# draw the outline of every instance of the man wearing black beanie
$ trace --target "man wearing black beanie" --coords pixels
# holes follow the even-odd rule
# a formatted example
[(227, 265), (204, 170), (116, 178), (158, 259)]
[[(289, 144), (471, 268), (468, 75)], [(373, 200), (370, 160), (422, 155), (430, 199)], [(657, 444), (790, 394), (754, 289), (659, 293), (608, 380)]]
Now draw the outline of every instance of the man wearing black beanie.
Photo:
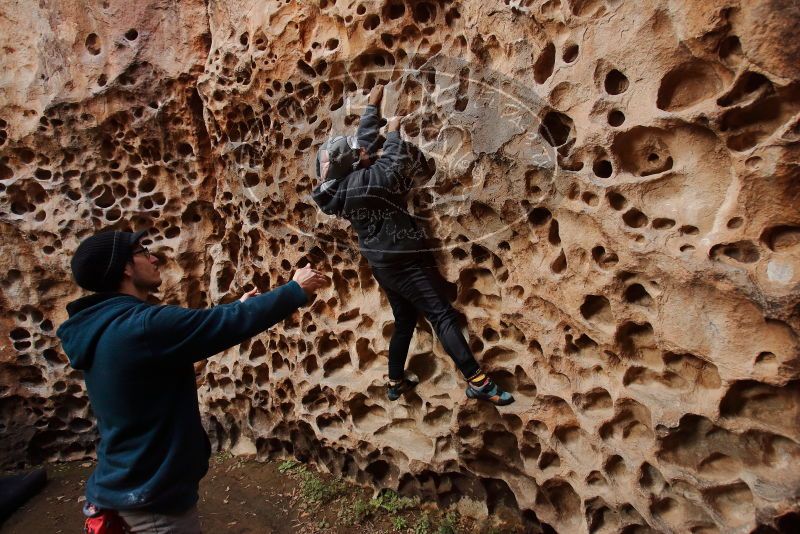
[(74, 254), (71, 261), (71, 268), (75, 279), (79, 286), (94, 292), (115, 291), (121, 280), (125, 266), (131, 258), (135, 245), (146, 232), (140, 231), (134, 233), (118, 231), (105, 231), (94, 235), (81, 242)]
[(310, 299), (312, 294), (326, 283), (326, 277), (308, 266), (297, 270), (292, 281), (260, 296), (252, 290), (238, 301), (208, 309), (189, 309), (176, 306), (154, 305), (145, 301), (162, 284), (157, 258), (139, 243), (145, 232), (106, 231), (89, 237), (79, 245), (70, 263), (77, 284), (95, 293), (67, 304), (69, 319), (60, 326), (57, 333), (73, 368), (82, 370), (100, 436), (96, 467), (86, 485), (87, 528), (102, 521), (125, 521), (130, 532), (162, 532), (199, 533), (200, 525), (196, 507), (199, 482), (207, 470), (211, 447), (200, 418), (193, 363), (228, 349), (282, 321)]

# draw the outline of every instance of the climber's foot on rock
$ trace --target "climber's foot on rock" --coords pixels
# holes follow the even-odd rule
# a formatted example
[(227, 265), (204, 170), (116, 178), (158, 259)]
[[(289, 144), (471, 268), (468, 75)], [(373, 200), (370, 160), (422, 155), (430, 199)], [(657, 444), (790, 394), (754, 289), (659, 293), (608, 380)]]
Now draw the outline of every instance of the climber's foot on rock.
[(473, 378), (468, 381), (468, 385), (466, 389), (466, 394), (469, 398), (488, 401), (496, 405), (503, 406), (513, 403), (514, 399), (512, 395), (501, 388), (490, 378), (481, 372), (477, 378)]
[(402, 395), (407, 392), (411, 391), (417, 386), (419, 382), (413, 378), (405, 377), (401, 380), (390, 380), (387, 384), (387, 395), (390, 401), (395, 401)]

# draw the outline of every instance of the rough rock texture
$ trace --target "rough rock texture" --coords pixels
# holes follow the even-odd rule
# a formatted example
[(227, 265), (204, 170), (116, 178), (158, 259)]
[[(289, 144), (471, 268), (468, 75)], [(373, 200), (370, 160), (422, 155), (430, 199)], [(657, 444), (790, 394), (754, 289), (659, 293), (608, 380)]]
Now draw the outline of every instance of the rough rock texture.
[[(308, 260), (330, 273), (334, 284), (287, 323), (198, 367), (199, 390), (214, 445), (260, 456), (292, 452), (365, 483), (417, 493), (447, 504), (465, 495), (486, 512), (509, 504), (563, 532), (751, 532), (792, 531), (800, 521), (800, 304), (800, 73), (797, 5), (789, 0), (735, 1), (508, 0), (501, 2), (213, 1), (150, 2), (6, 2), (0, 9), (0, 155), (0, 338), (0, 455), (5, 465), (92, 455), (96, 433), (79, 373), (70, 371), (54, 334), (67, 301), (80, 295), (68, 277), (68, 256), (82, 237), (103, 226), (154, 226), (152, 247), (169, 261), (162, 299), (197, 307), (234, 299), (252, 282), (264, 289), (287, 280), (293, 267)], [(369, 87), (388, 81), (383, 114), (410, 113), (403, 130), (429, 158), (412, 205), (438, 239), (436, 252), (479, 359), (518, 399), (500, 410), (466, 399), (457, 373), (423, 321), (413, 343), (408, 367), (423, 379), (417, 393), (390, 404), (382, 387), (393, 317), (358, 253), (347, 224), (317, 213), (310, 198), (314, 152), (330, 131), (355, 127)]]

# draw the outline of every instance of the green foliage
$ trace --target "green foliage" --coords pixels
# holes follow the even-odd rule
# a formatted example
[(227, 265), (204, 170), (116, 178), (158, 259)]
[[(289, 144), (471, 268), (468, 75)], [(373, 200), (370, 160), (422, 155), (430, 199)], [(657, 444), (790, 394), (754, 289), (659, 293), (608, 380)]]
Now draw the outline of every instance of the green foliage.
[(278, 467), (279, 473), (285, 473), (293, 470), (301, 465), (297, 461), (289, 459), (281, 463)]
[(339, 478), (326, 482), (315, 473), (304, 469), (298, 471), (302, 479), (301, 488), (301, 492), (303, 497), (307, 502), (324, 504), (331, 501), (344, 492), (346, 487), (343, 481)]
[(457, 534), (458, 514), (453, 511), (449, 511), (446, 515), (442, 522), (439, 526), (437, 534)]
[(390, 520), (394, 529), (399, 531), (401, 530), (405, 530), (408, 526), (406, 519), (400, 516), (390, 516)]
[(433, 525), (429, 515), (427, 511), (424, 511), (420, 516), (414, 527), (413, 534), (430, 534)]
[(278, 467), (280, 473), (289, 474), (300, 479), (301, 497), (308, 503), (316, 503), (323, 504), (329, 502), (346, 491), (346, 486), (345, 482), (339, 478), (327, 482), (317, 474), (295, 460), (290, 459), (281, 463)]
[(356, 521), (360, 523), (366, 519), (372, 514), (374, 510), (370, 504), (370, 502), (364, 499), (358, 499), (355, 503), (353, 508), (356, 516)]
[(338, 515), (341, 522), (346, 525), (363, 524), (366, 520), (386, 513), (395, 530), (405, 530), (409, 526), (406, 518), (402, 517), (401, 513), (412, 509), (418, 506), (420, 502), (419, 498), (400, 497), (395, 491), (387, 490), (376, 497), (367, 501), (361, 498), (357, 499), (341, 510)]
[(397, 514), (414, 508), (418, 506), (420, 502), (419, 498), (400, 497), (395, 491), (387, 490), (376, 497), (367, 501), (363, 499), (357, 499), (348, 507), (340, 511), (339, 518), (346, 524), (350, 525), (358, 523), (362, 523), (367, 519), (381, 513), (387, 513), (393, 524), (398, 524), (403, 523), (404, 527), (395, 527), (396, 529), (407, 528), (406, 520)]
[[(385, 514), (384, 518), (388, 519), (395, 531), (406, 531), (410, 529), (409, 520), (413, 520), (413, 515), (409, 517), (405, 514), (419, 508), (420, 497), (411, 498), (398, 495), (395, 491), (387, 490), (368, 500), (359, 497), (347, 505), (345, 500), (340, 501), (342, 506), (338, 513), (338, 521), (344, 525), (362, 524), (372, 518)], [(301, 498), (308, 506), (313, 505), (317, 506), (329, 503), (347, 493), (347, 485), (340, 477), (327, 481), (304, 465), (292, 459), (288, 459), (279, 464), (278, 471), (299, 481)], [(458, 515), (450, 511), (437, 528), (428, 511), (423, 511), (413, 526), (413, 534), (457, 534)], [(319, 523), (318, 528), (324, 529), (331, 525)]]
[[(456, 511), (450, 509), (443, 517), (439, 511), (432, 511), (420, 509), (421, 501), (419, 497), (404, 497), (391, 490), (384, 490), (372, 499), (358, 498), (353, 494), (354, 500), (345, 497), (350, 494), (348, 486), (341, 478), (323, 477), (303, 464), (293, 459), (288, 459), (278, 464), (278, 471), (299, 483), (300, 495), (304, 509), (319, 511), (321, 506), (336, 500), (339, 507), (337, 525), (350, 526), (376, 521), (375, 528), (385, 529), (385, 520), (390, 523), (394, 532), (413, 532), (413, 534), (459, 534), (460, 518)], [(326, 519), (318, 519), (317, 528), (324, 530), (333, 527)]]
[(412, 498), (399, 496), (395, 491), (387, 490), (375, 498), (370, 501), (370, 505), (377, 510), (378, 509), (382, 509), (392, 514), (417, 507), (421, 501), (418, 497)]
[(346, 525), (352, 525), (364, 522), (367, 518), (371, 516), (374, 510), (371, 506), (369, 501), (360, 498), (355, 500), (352, 504), (340, 510), (338, 516), (341, 521)]

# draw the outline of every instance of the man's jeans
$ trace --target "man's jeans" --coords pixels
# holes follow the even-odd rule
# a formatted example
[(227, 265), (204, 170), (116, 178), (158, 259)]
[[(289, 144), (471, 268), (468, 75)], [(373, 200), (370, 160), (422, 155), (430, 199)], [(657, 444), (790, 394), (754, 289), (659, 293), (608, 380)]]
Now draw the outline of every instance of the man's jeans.
[(434, 263), (426, 262), (421, 264), (407, 263), (389, 267), (372, 267), (373, 274), (387, 296), (395, 318), (395, 326), (389, 349), (389, 379), (394, 380), (403, 379), (406, 360), (410, 343), (420, 312), (428, 319), (443, 346), (465, 378), (472, 377), (481, 369), (473, 355), (458, 323), (458, 314), (452, 307), (444, 292), (444, 283)]
[(197, 507), (196, 505), (185, 512), (178, 514), (159, 514), (143, 511), (119, 511), (118, 513), (129, 528), (128, 532), (138, 534), (201, 534), (201, 529)]

